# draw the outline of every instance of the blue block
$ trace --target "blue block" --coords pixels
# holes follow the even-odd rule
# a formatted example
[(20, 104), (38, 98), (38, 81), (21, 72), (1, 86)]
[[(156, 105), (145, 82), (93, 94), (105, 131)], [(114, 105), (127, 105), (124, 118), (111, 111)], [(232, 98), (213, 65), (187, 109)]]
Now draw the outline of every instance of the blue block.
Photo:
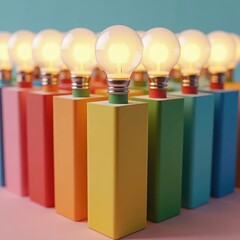
[(2, 115), (2, 87), (0, 87), (0, 186), (4, 186), (5, 183), (4, 178), (4, 160), (3, 143), (3, 132)]
[(214, 130), (213, 153), (212, 180), (212, 184), (211, 193), (213, 197), (221, 197), (233, 192), (235, 187), (236, 173), (237, 146), (237, 134), (238, 112), (238, 91), (218, 90), (204, 90), (204, 92), (208, 92), (213, 94), (215, 102), (214, 121)]
[(196, 95), (184, 94), (178, 92), (170, 94), (184, 97), (184, 136), (183, 163), (182, 196), (182, 207), (189, 208), (195, 208), (209, 202), (210, 198), (211, 182), (212, 158), (213, 134), (214, 110), (214, 98), (212, 94), (202, 93)]

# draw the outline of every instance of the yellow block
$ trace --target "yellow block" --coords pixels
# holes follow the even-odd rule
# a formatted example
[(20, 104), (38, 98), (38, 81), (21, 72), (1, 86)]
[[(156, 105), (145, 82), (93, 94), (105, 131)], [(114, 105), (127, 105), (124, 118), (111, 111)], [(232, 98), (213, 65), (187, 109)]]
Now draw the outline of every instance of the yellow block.
[(55, 188), (55, 207), (57, 212), (62, 215), (75, 221), (79, 221), (87, 218), (87, 134), (87, 103), (89, 102), (106, 100), (106, 97), (102, 96), (94, 96), (83, 98), (75, 98), (70, 95), (65, 96), (59, 96), (54, 98), (54, 166)]
[(147, 187), (147, 147), (148, 125), (148, 112), (146, 103), (129, 102), (129, 104), (110, 104), (107, 102), (88, 103), (88, 223), (89, 227), (103, 234), (115, 239), (123, 237), (146, 227)]
[[(135, 96), (139, 96), (144, 95), (143, 91), (141, 90), (135, 90), (131, 89), (128, 94), (129, 98)], [(100, 95), (108, 96), (107, 89), (96, 89), (95, 92), (95, 94)]]
[(240, 90), (240, 82), (228, 82), (224, 83), (224, 89), (229, 90)]

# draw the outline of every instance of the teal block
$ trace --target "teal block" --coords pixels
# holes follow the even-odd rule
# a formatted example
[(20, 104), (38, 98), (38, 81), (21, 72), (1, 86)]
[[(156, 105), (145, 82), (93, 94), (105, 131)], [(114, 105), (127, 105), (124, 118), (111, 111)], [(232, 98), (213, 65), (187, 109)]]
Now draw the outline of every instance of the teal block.
[(147, 96), (138, 96), (131, 98), (135, 101), (145, 102), (148, 103), (149, 132), (148, 139), (148, 198), (147, 215), (149, 220), (156, 222), (160, 222), (177, 215), (180, 213), (181, 205), (182, 177), (182, 164), (183, 142), (183, 132), (184, 102), (183, 98), (176, 97), (172, 97), (164, 99), (154, 99)]
[(203, 204), (208, 203), (210, 199), (211, 185), (212, 156), (213, 142), (214, 109), (214, 98), (212, 94), (201, 93), (194, 95), (178, 93), (171, 93), (174, 95), (184, 97), (184, 134), (183, 163), (182, 196), (182, 206), (186, 208), (195, 208)]
[(212, 182), (211, 195), (214, 197), (221, 197), (234, 192), (235, 187), (236, 175), (237, 144), (237, 136), (238, 108), (238, 91), (230, 90), (202, 90), (206, 92), (213, 94), (215, 101), (214, 124), (213, 156), (212, 177)]

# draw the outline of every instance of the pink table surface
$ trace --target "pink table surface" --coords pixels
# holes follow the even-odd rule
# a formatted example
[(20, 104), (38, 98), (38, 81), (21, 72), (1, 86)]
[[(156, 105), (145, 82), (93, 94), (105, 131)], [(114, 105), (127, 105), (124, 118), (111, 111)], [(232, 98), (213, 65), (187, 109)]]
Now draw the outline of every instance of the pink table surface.
[[(86, 221), (82, 222), (74, 222), (63, 217), (57, 214), (54, 209), (42, 207), (32, 202), (26, 197), (19, 197), (14, 195), (3, 188), (0, 188), (0, 240), (104, 240), (109, 238), (89, 229)], [(193, 210), (189, 210), (183, 209), (181, 215), (158, 224), (149, 222), (146, 229), (138, 232), (123, 239), (134, 239), (139, 240), (143, 239), (180, 240), (196, 240), (200, 239), (203, 240), (207, 239), (220, 240), (240, 240), (240, 189), (237, 192), (221, 199), (211, 199), (211, 203)]]

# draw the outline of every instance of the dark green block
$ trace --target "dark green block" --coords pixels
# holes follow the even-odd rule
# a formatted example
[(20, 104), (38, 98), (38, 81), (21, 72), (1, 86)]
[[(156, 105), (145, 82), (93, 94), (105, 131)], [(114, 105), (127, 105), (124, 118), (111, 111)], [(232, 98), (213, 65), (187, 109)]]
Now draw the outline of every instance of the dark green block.
[(183, 142), (183, 134), (184, 102), (183, 98), (173, 97), (165, 99), (152, 99), (147, 96), (140, 96), (131, 98), (136, 101), (147, 102), (149, 111), (149, 141), (148, 145), (149, 149), (148, 158), (148, 219), (155, 222), (159, 222), (177, 215), (180, 213), (181, 205), (182, 177), (182, 164)]

